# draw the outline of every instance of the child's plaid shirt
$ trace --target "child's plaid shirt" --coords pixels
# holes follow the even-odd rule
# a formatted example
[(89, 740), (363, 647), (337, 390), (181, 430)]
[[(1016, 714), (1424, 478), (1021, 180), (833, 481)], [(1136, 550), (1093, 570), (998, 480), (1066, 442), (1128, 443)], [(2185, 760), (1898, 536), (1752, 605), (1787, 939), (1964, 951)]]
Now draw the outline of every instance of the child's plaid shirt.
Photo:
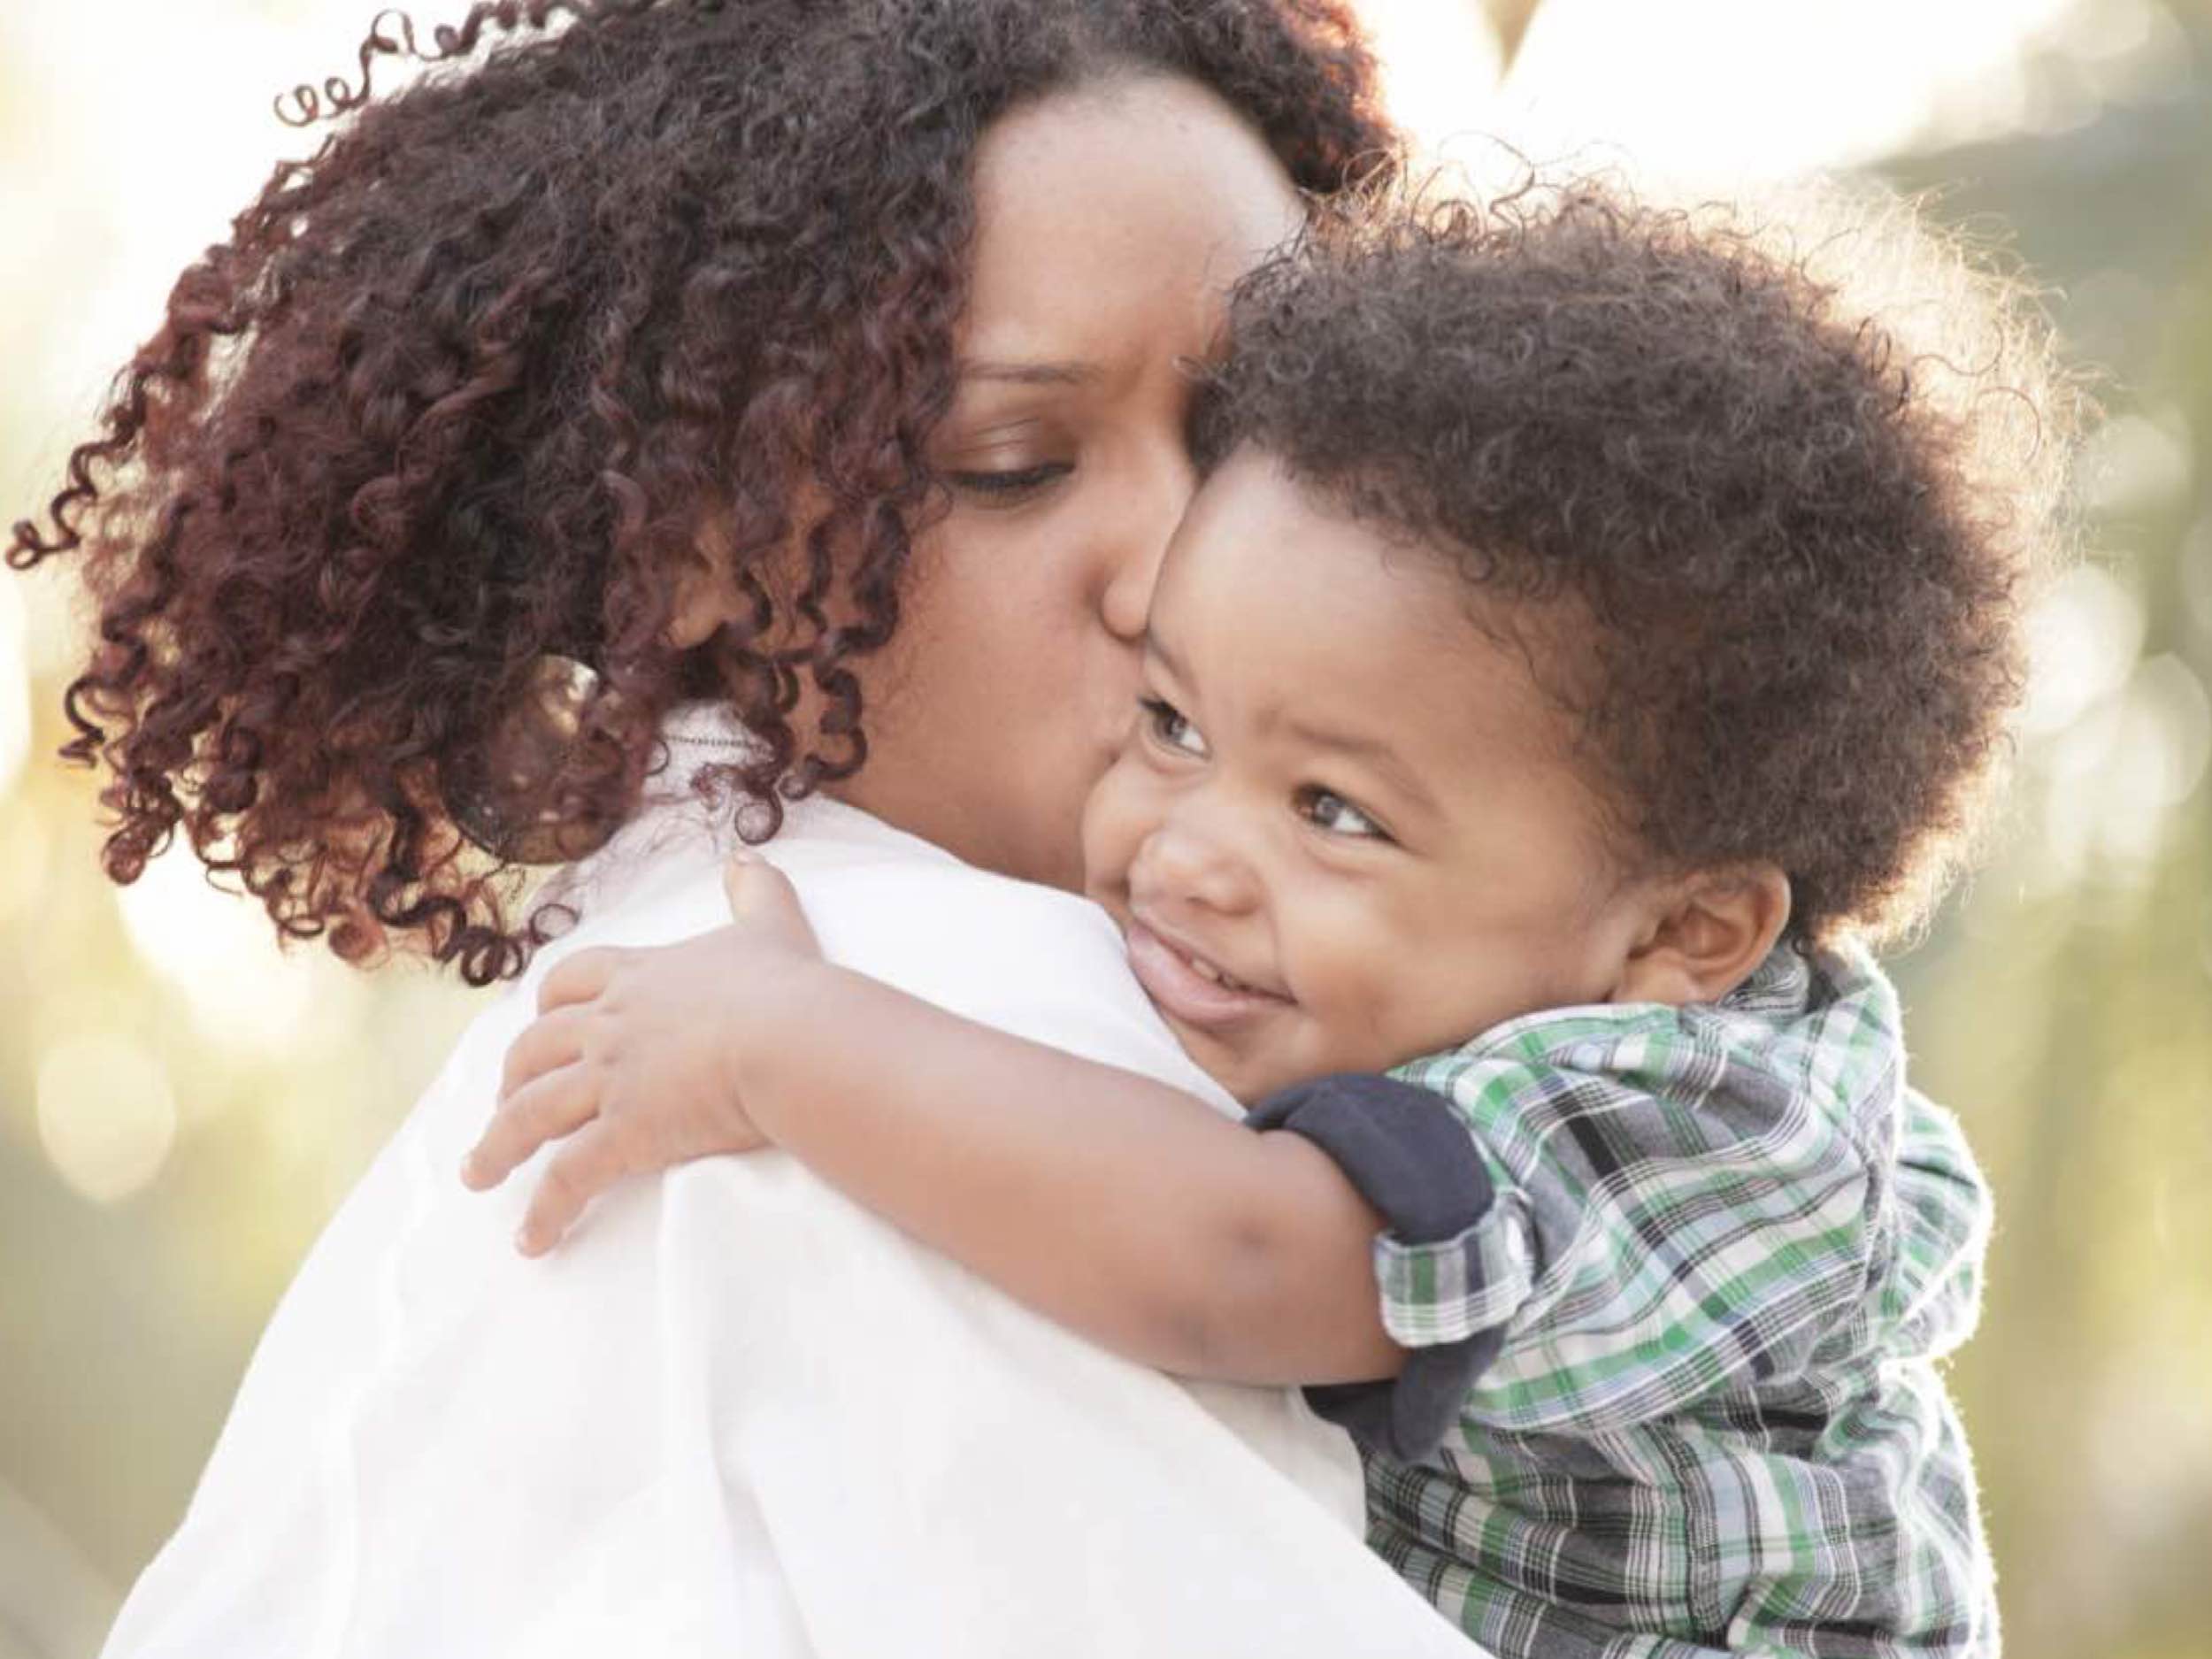
[(1375, 1246), (1385, 1326), (1414, 1356), (1395, 1383), (1311, 1390), (1317, 1408), (1350, 1426), (1367, 1447), (1371, 1542), (1470, 1635), (1501, 1656), (1681, 1659), (1713, 1654), (1981, 1656), (1997, 1652), (1996, 1619), (1967, 1450), (1933, 1363), (1971, 1333), (1988, 1223), (1986, 1191), (1952, 1118), (1905, 1088), (1897, 999), (1872, 960), (1853, 949), (1807, 959), (1784, 948), (1719, 1006), (1583, 1008), (1526, 1017), (1387, 1079), (1333, 1079), (1288, 1092), (1254, 1114), (1254, 1125), (1298, 1130), (1325, 1146), (1394, 1225)]

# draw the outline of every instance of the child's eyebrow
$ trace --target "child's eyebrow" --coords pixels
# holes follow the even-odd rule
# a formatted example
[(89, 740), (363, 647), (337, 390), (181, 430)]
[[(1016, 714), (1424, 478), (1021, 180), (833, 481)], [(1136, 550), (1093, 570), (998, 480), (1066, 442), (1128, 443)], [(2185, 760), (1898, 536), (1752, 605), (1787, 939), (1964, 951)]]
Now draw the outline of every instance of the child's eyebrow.
[(1148, 626), (1143, 637), (1142, 647), (1144, 652), (1158, 660), (1168, 671), (1171, 676), (1179, 681), (1188, 684), (1189, 679), (1178, 657), (1162, 639), (1155, 628)]
[(1358, 760), (1405, 796), (1412, 804), (1430, 813), (1440, 815), (1441, 808), (1416, 772), (1385, 739), (1333, 730), (1290, 715), (1282, 721), (1283, 729), (1300, 742)]

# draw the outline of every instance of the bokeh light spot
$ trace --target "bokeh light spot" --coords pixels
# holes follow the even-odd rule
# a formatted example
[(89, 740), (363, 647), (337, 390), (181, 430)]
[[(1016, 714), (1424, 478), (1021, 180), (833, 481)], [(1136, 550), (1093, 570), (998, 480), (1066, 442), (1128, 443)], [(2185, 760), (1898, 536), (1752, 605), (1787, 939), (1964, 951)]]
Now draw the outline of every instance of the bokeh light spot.
[(2119, 517), (2161, 512), (2186, 497), (2192, 483), (2193, 440), (2187, 419), (2176, 410), (2161, 410), (2153, 413), (2130, 412), (2115, 417), (2095, 435), (2081, 463), (2091, 506), (2100, 513)]
[(254, 902), (211, 886), (202, 864), (180, 848), (152, 862), (137, 881), (115, 892), (126, 930), (141, 956), (182, 995), (204, 1034), (229, 1050), (280, 1058), (327, 1041), (340, 1041), (360, 1009), (364, 988), (354, 975), (326, 956), (310, 951), (284, 953), (265, 911)]
[(96, 1203), (114, 1203), (143, 1189), (157, 1175), (176, 1138), (177, 1113), (169, 1081), (160, 1064), (134, 1040), (119, 1033), (93, 1033), (67, 1039), (49, 1051), (39, 1068), (36, 1085), (37, 1121), (41, 1143), (55, 1169), (71, 1187)]
[(2041, 601), (2029, 620), (2028, 634), (2032, 663), (2029, 689), (2020, 718), (2022, 731), (2032, 736), (2049, 736), (2066, 732), (2126, 683), (2140, 649), (2147, 625), (2141, 603), (2109, 571), (2097, 565), (2083, 565), (2067, 572)]
[(11, 804), (0, 797), (0, 926), (4, 926), (30, 908), (44, 893), (44, 879), (50, 855), (51, 834), (45, 822), (21, 800)]
[(0, 583), (0, 798), (8, 795), (19, 776), (28, 753), (31, 736), (28, 670), (26, 649), (26, 620), (21, 598), (15, 582)]
[(1434, 153), (1481, 121), (1502, 68), (1497, 42), (1481, 9), (1468, 0), (1364, 0), (1359, 8), (1381, 66), (1387, 108), (1420, 148)]

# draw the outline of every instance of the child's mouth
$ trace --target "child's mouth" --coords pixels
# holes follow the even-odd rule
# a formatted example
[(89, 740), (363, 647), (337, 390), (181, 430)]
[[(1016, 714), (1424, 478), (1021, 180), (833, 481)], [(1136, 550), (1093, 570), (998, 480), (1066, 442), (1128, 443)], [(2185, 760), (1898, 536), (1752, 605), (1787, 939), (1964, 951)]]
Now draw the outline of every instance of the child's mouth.
[(1202, 1027), (1222, 1026), (1286, 1002), (1289, 999), (1249, 985), (1133, 918), (1125, 931), (1129, 965), (1143, 989), (1164, 1014), (1187, 1025)]

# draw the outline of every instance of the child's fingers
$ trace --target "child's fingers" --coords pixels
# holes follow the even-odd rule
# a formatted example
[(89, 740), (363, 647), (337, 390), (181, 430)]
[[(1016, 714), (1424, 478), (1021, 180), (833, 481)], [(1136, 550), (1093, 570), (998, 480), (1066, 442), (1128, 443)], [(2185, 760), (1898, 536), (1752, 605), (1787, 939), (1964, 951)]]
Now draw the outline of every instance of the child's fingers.
[(600, 995), (628, 952), (621, 948), (602, 946), (577, 951), (550, 969), (539, 987), (536, 1004), (541, 1013), (560, 1006), (593, 1001)]
[(787, 879), (777, 868), (749, 849), (742, 849), (726, 862), (723, 874), (726, 896), (733, 919), (745, 920), (772, 914), (775, 907), (781, 902), (795, 907), (796, 901)]
[(580, 1056), (588, 1015), (583, 1005), (558, 1008), (534, 1019), (513, 1041), (503, 1058), (498, 1098), (503, 1101), (540, 1076), (574, 1063)]
[(600, 1105), (595, 1080), (583, 1067), (571, 1065), (552, 1071), (526, 1084), (501, 1102), (474, 1148), (465, 1157), (462, 1167), (463, 1184), (479, 1191), (496, 1186), (549, 1141), (574, 1133), (597, 1118)]
[(739, 854), (725, 864), (724, 886), (733, 920), (748, 927), (761, 929), (811, 950), (818, 949), (790, 881), (779, 869), (753, 854)]
[(532, 1198), (516, 1240), (518, 1248), (527, 1256), (542, 1256), (560, 1241), (589, 1202), (631, 1171), (624, 1138), (616, 1126), (602, 1120), (588, 1124), (569, 1140), (549, 1163)]

